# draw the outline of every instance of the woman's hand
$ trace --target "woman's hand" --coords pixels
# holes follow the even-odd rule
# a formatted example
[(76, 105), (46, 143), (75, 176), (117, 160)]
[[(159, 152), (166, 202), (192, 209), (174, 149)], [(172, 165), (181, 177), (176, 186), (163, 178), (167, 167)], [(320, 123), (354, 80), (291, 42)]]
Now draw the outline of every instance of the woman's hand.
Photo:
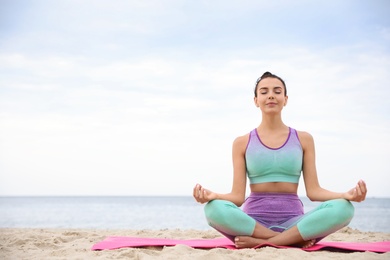
[(217, 198), (217, 194), (209, 190), (205, 189), (199, 184), (198, 184), (194, 187), (193, 192), (193, 196), (197, 202), (202, 203), (206, 203)]
[(365, 200), (367, 192), (367, 190), (365, 182), (362, 180), (360, 180), (356, 186), (344, 194), (344, 198), (350, 201), (360, 202)]

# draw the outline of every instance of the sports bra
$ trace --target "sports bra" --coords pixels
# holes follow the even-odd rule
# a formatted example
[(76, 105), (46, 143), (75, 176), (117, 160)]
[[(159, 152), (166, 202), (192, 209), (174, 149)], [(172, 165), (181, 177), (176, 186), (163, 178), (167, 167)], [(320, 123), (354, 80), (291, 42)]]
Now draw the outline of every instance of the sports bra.
[(258, 134), (257, 129), (251, 131), (245, 154), (246, 165), (246, 169), (250, 184), (273, 182), (281, 182), (298, 183), (301, 175), (303, 160), (303, 150), (296, 131), (295, 129), (289, 128), (289, 134), (285, 143), (280, 148), (271, 148), (263, 144)]

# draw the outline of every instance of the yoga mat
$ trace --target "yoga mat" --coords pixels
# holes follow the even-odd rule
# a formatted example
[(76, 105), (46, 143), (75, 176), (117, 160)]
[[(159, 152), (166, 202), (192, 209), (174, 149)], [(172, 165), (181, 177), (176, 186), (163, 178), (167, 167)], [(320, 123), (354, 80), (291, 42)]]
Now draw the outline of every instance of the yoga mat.
[[(92, 250), (100, 250), (115, 249), (127, 247), (152, 247), (165, 246), (186, 245), (195, 248), (209, 249), (214, 248), (219, 248), (236, 249), (233, 243), (228, 238), (202, 239), (187, 239), (183, 240), (160, 238), (127, 237), (119, 236), (111, 236), (104, 239), (104, 240), (93, 245)], [(324, 242), (322, 241), (309, 248), (304, 249), (290, 246), (278, 246), (270, 244), (262, 244), (256, 247), (257, 248), (268, 246), (279, 248), (294, 248), (309, 251), (317, 251), (322, 249), (329, 250), (363, 252), (367, 251), (381, 253), (390, 252), (390, 241), (364, 243), (340, 242)]]

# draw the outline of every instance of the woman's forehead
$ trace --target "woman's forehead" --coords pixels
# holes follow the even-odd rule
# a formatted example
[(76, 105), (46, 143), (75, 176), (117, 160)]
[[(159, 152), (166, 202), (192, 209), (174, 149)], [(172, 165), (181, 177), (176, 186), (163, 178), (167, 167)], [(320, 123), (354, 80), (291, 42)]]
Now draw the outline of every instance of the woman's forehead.
[(258, 84), (259, 87), (282, 87), (283, 85), (283, 84), (280, 80), (276, 78), (273, 78), (269, 77), (271, 78), (266, 78), (261, 80)]

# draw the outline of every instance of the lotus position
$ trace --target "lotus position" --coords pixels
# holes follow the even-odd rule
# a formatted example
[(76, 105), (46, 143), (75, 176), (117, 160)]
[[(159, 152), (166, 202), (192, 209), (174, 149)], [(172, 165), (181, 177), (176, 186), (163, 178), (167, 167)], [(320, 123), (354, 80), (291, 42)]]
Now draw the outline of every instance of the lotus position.
[[(232, 150), (233, 164), (233, 182), (231, 192), (226, 194), (216, 193), (198, 184), (193, 188), (193, 196), (198, 203), (207, 203), (204, 207), (206, 218), (210, 226), (214, 228), (234, 242), (237, 248), (250, 248), (263, 243), (270, 243), (276, 245), (292, 245), (302, 247), (309, 247), (326, 236), (348, 225), (354, 214), (354, 208), (350, 201), (360, 202), (365, 200), (367, 189), (364, 181), (359, 180), (355, 187), (344, 193), (333, 192), (321, 187), (318, 180), (315, 162), (315, 150), (313, 138), (309, 133), (296, 130), (284, 124), (282, 120), (282, 110), (286, 106), (288, 99), (285, 82), (279, 77), (267, 71), (257, 80), (254, 91), (254, 103), (260, 109), (262, 116), (260, 125), (249, 133), (235, 139)], [(297, 195), (298, 185), (302, 173), (307, 197), (312, 201), (322, 201), (320, 205), (308, 213), (304, 213), (302, 202)], [(251, 192), (249, 197), (245, 198), (247, 177), (249, 179)]]

